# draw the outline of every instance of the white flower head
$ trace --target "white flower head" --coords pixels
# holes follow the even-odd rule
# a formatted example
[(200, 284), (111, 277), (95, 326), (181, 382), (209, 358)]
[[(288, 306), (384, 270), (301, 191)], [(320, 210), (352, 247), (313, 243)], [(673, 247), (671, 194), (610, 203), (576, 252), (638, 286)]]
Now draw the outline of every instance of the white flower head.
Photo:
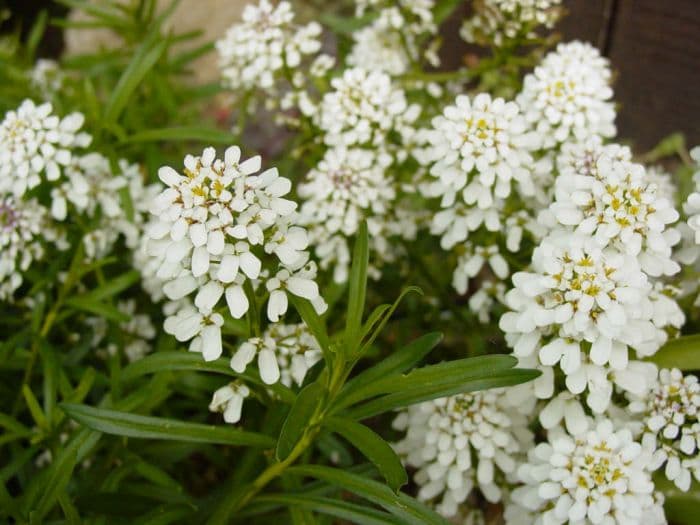
[(411, 406), (397, 417), (393, 424), (395, 428), (406, 431), (406, 437), (395, 445), (397, 452), (403, 456), (406, 464), (418, 469), (413, 480), (419, 485), (418, 498), (425, 501), (438, 500), (436, 508), (441, 514), (450, 517), (456, 515), (459, 507), (474, 489), (478, 489), (489, 502), (501, 501), (502, 493), (499, 484), (516, 469), (516, 457), (531, 446), (532, 435), (526, 430), (526, 418), (507, 403), (507, 399), (502, 390), (488, 390), (438, 399)]
[(423, 163), (431, 163), (430, 174), (437, 179), (428, 185), (427, 191), (432, 196), (441, 197), (441, 206), (446, 211), (455, 208), (450, 214), (465, 216), (466, 223), (454, 235), (444, 236), (455, 229), (447, 228), (453, 221), (438, 214), (433, 223), (433, 232), (443, 235), (442, 244), (446, 249), (467, 238), (469, 231), (474, 231), (484, 223), (490, 231), (497, 231), (500, 227), (497, 209), (515, 188), (527, 196), (533, 194), (534, 188), (530, 171), (532, 143), (517, 104), (482, 93), (471, 99), (463, 94), (456, 98), (455, 105), (447, 107), (442, 115), (433, 120), (434, 131), (429, 138), (432, 145), (421, 159)]
[(40, 184), (42, 180), (55, 181), (61, 177), (62, 168), (70, 162), (73, 150), (85, 147), (90, 143), (90, 136), (79, 131), (84, 121), (84, 116), (79, 113), (73, 113), (63, 118), (54, 115), (51, 104), (45, 103), (38, 106), (31, 100), (27, 99), (16, 109), (6, 113), (4, 119), (0, 124), (0, 192), (5, 193), (10, 192), (19, 197)]
[(46, 238), (48, 227), (48, 211), (34, 199), (21, 200), (9, 195), (0, 199), (0, 301), (11, 300), (13, 294), (21, 285), (23, 281), (23, 274), (35, 260), (42, 258), (44, 254), (44, 247), (39, 240)]
[(681, 491), (689, 491), (692, 476), (700, 481), (700, 462), (698, 455), (700, 448), (700, 383), (695, 375), (683, 375), (679, 369), (663, 369), (659, 371), (657, 383), (646, 396), (633, 398), (629, 408), (632, 412), (642, 414), (645, 426), (643, 443), (653, 455), (651, 469), (657, 469), (665, 466), (664, 473)]
[[(224, 297), (232, 318), (239, 319), (249, 310), (249, 298), (244, 290), (247, 280), (253, 288), (265, 281), (271, 294), (268, 309), (269, 318), (275, 322), (287, 309), (286, 292), (308, 299), (321, 312), (325, 307), (315, 282), (315, 266), (307, 264), (309, 253), (303, 250), (308, 246), (307, 231), (297, 225), (296, 203), (284, 197), (291, 191), (291, 182), (278, 174), (274, 167), (260, 173), (261, 159), (256, 157), (240, 162), (240, 149), (234, 146), (227, 149), (223, 159), (217, 159), (214, 148), (206, 148), (200, 157), (185, 156), (183, 175), (169, 167), (161, 167), (159, 177), (168, 187), (154, 199), (151, 210), (155, 218), (149, 225), (149, 253), (160, 262), (155, 276), (164, 281), (163, 290), (168, 299), (179, 300), (195, 292), (194, 305), (202, 319), (215, 319), (218, 314), (211, 315)], [(214, 327), (221, 325), (216, 321), (208, 324), (202, 341), (215, 344), (211, 349), (203, 348), (205, 359), (216, 359), (221, 353), (221, 341), (214, 343)]]
[(315, 117), (317, 125), (324, 133), (324, 142), (330, 146), (347, 146), (371, 144), (375, 146), (384, 144), (391, 130), (400, 133), (411, 126), (420, 113), (420, 107), (416, 105), (409, 105), (403, 90), (393, 84), (389, 75), (381, 71), (369, 71), (363, 68), (351, 68), (346, 70), (342, 76), (334, 78), (331, 82), (333, 90), (325, 94)]
[(301, 386), (309, 369), (321, 359), (321, 350), (316, 340), (311, 334), (305, 324), (289, 325), (274, 323), (259, 337), (251, 338), (241, 344), (231, 360), (231, 368), (238, 373), (244, 372), (249, 364), (257, 357), (258, 370), (263, 381), (267, 384), (273, 384), (280, 381), (286, 386), (290, 386), (294, 383)]
[(299, 26), (294, 23), (294, 14), (291, 3), (284, 1), (273, 3), (268, 0), (261, 0), (256, 4), (250, 4), (244, 8), (241, 22), (230, 27), (224, 37), (216, 42), (222, 76), (225, 84), (233, 90), (247, 90), (260, 88), (266, 90), (272, 90), (285, 68), (296, 68), (305, 56), (315, 54), (321, 47), (320, 39), (321, 27), (318, 23), (312, 22), (304, 26)]
[(588, 390), (587, 404), (597, 413), (603, 412), (609, 403), (614, 383), (624, 389), (642, 389), (646, 385), (644, 367), (630, 361), (630, 350), (636, 350), (638, 355), (652, 355), (664, 340), (658, 336), (663, 327), (656, 324), (650, 294), (652, 289), (636, 258), (610, 250), (601, 249), (593, 240), (568, 234), (547, 237), (533, 253), (532, 271), (515, 273), (513, 277), (514, 288), (506, 294), (506, 302), (513, 311), (503, 315), (499, 323), (517, 357), (538, 356), (538, 363), (544, 367), (559, 367), (566, 377), (566, 386), (574, 395)]
[(668, 226), (678, 220), (679, 215), (669, 200), (659, 194), (658, 188), (647, 175), (644, 166), (619, 158), (626, 153), (622, 148), (614, 146), (601, 146), (599, 142), (594, 140), (585, 145), (569, 146), (563, 156), (560, 176), (556, 179), (554, 201), (550, 206), (548, 214), (543, 214), (542, 223), (551, 228), (564, 228), (585, 236), (592, 236), (601, 247), (611, 246), (638, 259), (644, 272), (651, 276), (672, 275), (680, 271), (680, 266), (672, 258), (672, 247), (680, 241), (680, 233)]
[(472, 43), (502, 45), (519, 37), (532, 38), (536, 37), (536, 30), (540, 26), (551, 28), (561, 15), (562, 11), (560, 7), (561, 0), (483, 0), (475, 3), (475, 14), (464, 22), (460, 34), (465, 41)]
[(222, 412), (226, 423), (234, 424), (240, 421), (242, 409), (244, 401), (250, 394), (250, 390), (246, 385), (239, 381), (234, 381), (216, 390), (208, 409), (213, 412)]
[[(547, 440), (529, 451), (528, 461), (519, 467), (517, 474), (523, 485), (512, 492), (512, 499), (527, 512), (533, 513), (531, 523), (542, 525), (546, 524), (583, 523), (601, 524), (606, 523), (643, 523), (651, 525), (666, 523), (660, 501), (654, 493), (654, 485), (647, 469), (649, 459), (628, 429), (616, 429), (610, 420), (600, 420), (594, 428), (572, 436), (562, 431), (551, 430)], [(512, 519), (506, 523), (518, 523)]]
[(530, 74), (525, 77), (522, 90), (517, 99), (542, 148), (553, 148), (571, 139), (583, 141), (592, 136), (612, 137), (615, 133), (615, 110), (611, 100), (613, 93), (610, 87), (611, 73), (608, 61), (590, 44), (577, 41), (559, 44), (556, 50), (546, 55), (541, 64)]

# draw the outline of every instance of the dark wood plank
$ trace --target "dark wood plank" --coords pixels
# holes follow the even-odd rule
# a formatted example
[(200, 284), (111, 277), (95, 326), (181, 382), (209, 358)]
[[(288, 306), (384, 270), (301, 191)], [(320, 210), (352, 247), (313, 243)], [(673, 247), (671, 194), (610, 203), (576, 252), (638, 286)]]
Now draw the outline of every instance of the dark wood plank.
[(618, 122), (621, 137), (630, 137), (638, 148), (650, 148), (661, 138), (675, 131), (685, 132), (690, 145), (700, 144), (700, 98), (697, 93), (700, 82), (700, 4), (697, 0), (618, 0), (617, 11), (612, 36), (610, 56), (614, 67), (619, 74), (615, 86), (616, 98), (621, 104)]
[(567, 14), (558, 24), (557, 29), (563, 36), (563, 40), (568, 40), (577, 39), (589, 42), (602, 50), (606, 41), (608, 26), (606, 18), (609, 11), (608, 5), (615, 0), (564, 0), (563, 5), (565, 7)]

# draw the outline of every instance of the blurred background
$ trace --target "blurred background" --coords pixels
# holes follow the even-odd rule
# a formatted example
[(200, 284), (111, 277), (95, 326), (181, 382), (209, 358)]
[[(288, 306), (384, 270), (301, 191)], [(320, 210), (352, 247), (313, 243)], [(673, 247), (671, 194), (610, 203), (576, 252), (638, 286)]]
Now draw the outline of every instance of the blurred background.
[[(569, 13), (557, 27), (563, 40), (582, 39), (596, 45), (612, 62), (616, 75), (615, 85), (616, 99), (620, 105), (618, 121), (620, 136), (631, 140), (637, 150), (648, 150), (662, 138), (676, 131), (684, 132), (689, 147), (700, 143), (700, 0), (563, 0)], [(177, 31), (203, 30), (201, 41), (212, 40), (222, 35), (228, 26), (239, 18), (242, 8), (250, 0), (182, 0), (172, 20)], [(101, 31), (64, 29), (53, 26), (47, 33), (41, 46), (40, 55), (54, 58), (63, 53), (78, 53), (115, 44), (108, 33)], [(0, 0), (0, 32), (26, 31), (41, 10), (48, 10), (52, 16), (70, 16), (68, 3), (46, 0)], [(442, 32), (446, 40), (442, 55), (444, 67), (449, 68), (473, 58), (485, 51), (467, 45), (459, 39), (458, 31), (461, 20), (470, 14), (472, 0), (465, 0), (463, 6), (443, 25)], [(352, 0), (295, 0), (302, 18), (312, 18), (318, 11), (352, 13)], [(194, 77), (197, 82), (209, 82), (216, 78), (216, 58), (214, 52), (200, 60)], [(170, 0), (161, 0), (162, 5), (170, 4)]]

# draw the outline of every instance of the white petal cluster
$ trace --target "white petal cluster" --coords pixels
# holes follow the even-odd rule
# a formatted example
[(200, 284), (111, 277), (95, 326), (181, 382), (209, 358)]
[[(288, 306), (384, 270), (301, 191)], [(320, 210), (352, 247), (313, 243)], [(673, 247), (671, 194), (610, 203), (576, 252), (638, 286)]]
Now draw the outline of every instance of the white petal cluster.
[(159, 178), (168, 187), (154, 199), (151, 210), (155, 218), (149, 226), (149, 253), (160, 262), (156, 276), (164, 281), (163, 291), (169, 299), (176, 301), (195, 293), (194, 302), (166, 321), (166, 330), (182, 342), (194, 338), (191, 349), (202, 352), (206, 360), (217, 359), (221, 354), (220, 328), (224, 318), (215, 311), (223, 296), (232, 317), (240, 319), (249, 310), (249, 299), (243, 288), (248, 280), (253, 288), (264, 281), (269, 292), (268, 317), (274, 322), (287, 311), (287, 292), (310, 300), (319, 312), (326, 308), (315, 281), (315, 266), (308, 263), (308, 240), (306, 230), (296, 225), (296, 203), (283, 197), (291, 191), (291, 182), (278, 174), (275, 168), (259, 173), (262, 160), (258, 156), (240, 163), (240, 148), (233, 146), (226, 150), (224, 159), (217, 159), (214, 148), (206, 148), (200, 157), (186, 155), (182, 174), (170, 167), (160, 167)]
[(700, 147), (695, 147), (690, 152), (691, 157), (695, 162), (698, 169), (693, 178), (695, 186), (694, 190), (688, 197), (684, 205), (684, 211), (687, 217), (687, 224), (694, 233), (695, 244), (700, 244)]
[(610, 420), (602, 420), (592, 429), (573, 436), (560, 432), (550, 432), (548, 441), (538, 445), (529, 452), (528, 461), (519, 467), (517, 473), (524, 485), (514, 490), (511, 496), (517, 505), (506, 514), (506, 524), (523, 523), (518, 506), (526, 513), (531, 513), (527, 522), (537, 525), (580, 524), (646, 524), (650, 525), (666, 523), (660, 501), (654, 493), (654, 485), (647, 469), (649, 458), (627, 429), (616, 430)]
[(315, 54), (321, 47), (320, 37), (321, 27), (316, 21), (300, 27), (294, 23), (294, 13), (290, 2), (284, 1), (272, 3), (268, 0), (261, 0), (255, 5), (248, 5), (244, 8), (241, 22), (230, 27), (223, 38), (216, 42), (223, 81), (227, 87), (236, 90), (249, 90), (259, 88), (269, 90), (274, 87), (277, 79), (288, 69), (296, 68), (305, 56)]
[[(84, 235), (83, 240), (87, 259), (92, 260), (106, 256), (112, 249), (121, 235), (124, 239), (125, 245), (132, 250), (138, 246), (150, 202), (160, 190), (160, 186), (153, 184), (145, 186), (139, 166), (122, 159), (118, 162), (119, 171), (115, 174), (108, 159), (101, 154), (93, 152), (83, 156), (74, 156), (71, 161), (64, 169), (65, 181), (51, 190), (52, 204), (51, 213), (54, 219), (65, 222), (74, 212), (83, 215), (90, 221), (90, 231)], [(128, 216), (123, 202), (123, 194), (128, 195), (133, 213), (131, 217)]]
[(559, 160), (560, 174), (555, 183), (554, 201), (549, 208), (549, 222), (544, 222), (551, 228), (563, 227), (580, 235), (593, 238), (601, 248), (610, 246), (637, 259), (645, 273), (651, 276), (672, 275), (680, 271), (680, 266), (672, 258), (672, 247), (680, 241), (680, 233), (669, 226), (680, 218), (671, 201), (660, 194), (658, 186), (649, 178), (643, 166), (632, 162), (626, 158), (628, 150), (615, 145), (603, 146), (599, 140), (593, 139), (584, 144), (567, 144)]
[(698, 456), (700, 449), (700, 383), (695, 375), (683, 375), (679, 369), (661, 369), (658, 375), (658, 381), (646, 397), (632, 401), (629, 407), (632, 412), (643, 414), (645, 429), (642, 443), (653, 455), (651, 469), (655, 470), (665, 465), (665, 476), (681, 490), (688, 491), (691, 483), (691, 475), (700, 481), (700, 460)]
[(435, 509), (447, 517), (456, 516), (459, 507), (474, 489), (478, 489), (489, 502), (499, 502), (503, 496), (499, 484), (516, 469), (516, 455), (524, 453), (531, 445), (532, 437), (525, 427), (525, 417), (507, 403), (507, 398), (502, 390), (489, 390), (442, 398), (411, 406), (394, 420), (393, 427), (406, 432), (404, 439), (395, 444), (395, 448), (407, 465), (417, 468), (414, 478), (419, 487), (418, 498), (425, 501), (438, 500)]
[[(430, 174), (437, 179), (428, 188), (430, 195), (441, 197), (441, 207), (446, 209), (444, 215), (437, 214), (432, 226), (433, 233), (442, 235), (442, 247), (447, 249), (467, 239), (470, 231), (474, 231), (483, 224), (491, 231), (497, 231), (500, 227), (497, 205), (510, 195), (517, 182), (517, 189), (527, 195), (534, 191), (530, 170), (532, 143), (531, 136), (526, 133), (526, 125), (517, 105), (500, 98), (493, 99), (487, 94), (479, 94), (473, 100), (463, 94), (456, 98), (455, 105), (445, 108), (444, 114), (433, 119), (434, 130), (429, 137), (432, 147), (425, 152), (423, 162), (432, 162)], [(453, 215), (464, 215), (463, 225), (456, 229)]]
[(33, 67), (29, 72), (29, 77), (31, 85), (40, 92), (43, 98), (48, 99), (57, 93), (63, 86), (65, 79), (65, 73), (60, 68), (59, 64), (55, 60), (41, 58), (37, 60)]
[(329, 146), (341, 146), (366, 145), (381, 146), (386, 142), (387, 136), (392, 130), (402, 135), (407, 129), (412, 130), (412, 124), (419, 117), (420, 109), (419, 105), (409, 105), (403, 90), (393, 84), (390, 76), (382, 71), (369, 71), (363, 68), (349, 68), (339, 77), (334, 78), (331, 82), (332, 91), (325, 94), (315, 117), (316, 123), (324, 134), (324, 142)]
[[(115, 355), (122, 349), (128, 361), (133, 362), (139, 360), (152, 351), (152, 343), (157, 334), (156, 329), (149, 315), (138, 311), (136, 299), (129, 299), (123, 301), (119, 301), (116, 306), (118, 311), (129, 319), (119, 323), (119, 344), (114, 341), (109, 341), (103, 346), (109, 327), (108, 321), (103, 317), (88, 317), (85, 322), (89, 325), (92, 332), (91, 346), (96, 349), (97, 353), (104, 356)], [(78, 341), (82, 334), (75, 333), (73, 337)]]
[[(365, 68), (370, 71), (384, 71), (391, 75), (396, 76), (406, 73), (413, 62), (420, 58), (418, 38), (436, 32), (437, 28), (434, 23), (432, 10), (434, 6), (434, 0), (402, 0), (391, 2), (382, 0), (375, 2), (357, 2), (357, 15), (362, 16), (369, 6), (380, 11), (371, 24), (353, 33), (354, 44), (347, 58), (347, 63), (352, 66)], [(426, 58), (436, 67), (439, 63), (437, 56), (428, 48), (425, 52)]]
[[(392, 208), (397, 192), (394, 184), (387, 174), (387, 169), (393, 162), (391, 155), (372, 149), (338, 147), (329, 149), (316, 167), (309, 172), (304, 183), (299, 185), (298, 194), (303, 201), (300, 212), (300, 224), (308, 228), (310, 240), (322, 269), (332, 268), (335, 282), (343, 282), (347, 280), (350, 261), (349, 237), (357, 233), (362, 220), (368, 220), (373, 241), (383, 232), (387, 217)], [(382, 258), (382, 253), (378, 252), (377, 257)]]
[(251, 362), (257, 357), (258, 368), (261, 379), (267, 384), (273, 384), (279, 381), (286, 386), (290, 386), (294, 383), (301, 386), (308, 370), (321, 359), (321, 350), (316, 340), (311, 334), (305, 324), (289, 325), (276, 323), (271, 325), (260, 337), (251, 338), (241, 344), (231, 360), (231, 368), (238, 373), (243, 373)]
[(15, 290), (20, 287), (23, 281), (22, 273), (27, 270), (33, 261), (41, 258), (44, 254), (44, 249), (40, 241), (45, 237), (48, 215), (48, 211), (34, 199), (26, 200), (19, 200), (10, 194), (0, 199), (0, 301), (10, 300)]
[(464, 22), (460, 33), (463, 39), (471, 43), (487, 44), (492, 43), (498, 46), (518, 38), (532, 38), (536, 35), (535, 30), (540, 26), (551, 28), (561, 15), (560, 0), (483, 0), (475, 3), (476, 13)]
[(224, 421), (231, 424), (236, 424), (240, 420), (244, 400), (250, 395), (250, 390), (246, 385), (238, 381), (234, 381), (216, 390), (209, 406), (210, 411), (223, 413)]
[(12, 192), (15, 196), (20, 197), (40, 184), (44, 180), (55, 181), (60, 178), (62, 169), (70, 163), (73, 150), (85, 147), (90, 144), (90, 136), (79, 131), (85, 121), (81, 113), (73, 113), (61, 119), (52, 113), (53, 109), (50, 103), (45, 103), (38, 106), (27, 98), (17, 109), (7, 112), (0, 126), (0, 193)]
[[(664, 328), (656, 317), (650, 296), (652, 287), (635, 257), (609, 249), (601, 249), (593, 239), (565, 233), (547, 238), (534, 250), (531, 271), (515, 273), (513, 277), (514, 288), (506, 294), (506, 302), (512, 310), (501, 317), (499, 325), (506, 334), (508, 342), (517, 357), (537, 356), (539, 365), (545, 368), (558, 366), (566, 377), (566, 388), (576, 396), (588, 390), (587, 403), (594, 412), (601, 413), (608, 407), (613, 390), (613, 382), (625, 390), (643, 391), (648, 387), (644, 368), (630, 361), (630, 350), (635, 350), (638, 356), (647, 356), (656, 352), (665, 339)], [(550, 398), (554, 393), (549, 389), (539, 395)]]
[(590, 44), (577, 41), (559, 44), (556, 50), (546, 55), (541, 64), (533, 72), (524, 78), (523, 88), (517, 99), (529, 123), (536, 132), (540, 147), (551, 148), (570, 140), (583, 141), (592, 136), (612, 137), (616, 130), (614, 123), (615, 109), (611, 100), (613, 93), (610, 87), (611, 73), (608, 61)]

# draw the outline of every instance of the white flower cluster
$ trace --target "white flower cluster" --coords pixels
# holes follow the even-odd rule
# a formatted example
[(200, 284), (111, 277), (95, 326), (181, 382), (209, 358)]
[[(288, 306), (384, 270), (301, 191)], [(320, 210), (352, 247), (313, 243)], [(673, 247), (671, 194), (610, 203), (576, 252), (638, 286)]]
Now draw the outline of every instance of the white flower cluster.
[(208, 409), (213, 412), (222, 412), (226, 423), (234, 424), (240, 421), (244, 400), (250, 396), (250, 390), (246, 385), (239, 381), (234, 381), (216, 390), (214, 394)]
[[(136, 299), (130, 299), (119, 301), (116, 306), (117, 310), (128, 319), (119, 323), (119, 346), (113, 341), (102, 346), (109, 328), (109, 322), (103, 317), (89, 317), (85, 322), (92, 328), (92, 335), (91, 346), (103, 355), (115, 355), (122, 349), (128, 361), (133, 362), (141, 359), (152, 350), (152, 341), (157, 335), (156, 329), (149, 315), (138, 312)], [(81, 334), (74, 334), (74, 339), (78, 340)]]
[[(600, 247), (593, 239), (568, 233), (548, 237), (534, 250), (531, 271), (516, 273), (513, 277), (514, 288), (506, 294), (506, 302), (513, 311), (502, 315), (499, 325), (504, 332), (517, 357), (537, 356), (541, 367), (559, 367), (566, 377), (566, 386), (571, 393), (578, 395), (588, 390), (587, 405), (597, 413), (607, 410), (613, 391), (613, 382), (624, 389), (640, 393), (649, 387), (644, 370), (630, 366), (630, 350), (635, 350), (638, 356), (652, 355), (665, 340), (665, 333), (659, 325), (650, 299), (651, 285), (634, 257)], [(549, 398), (554, 393), (550, 386), (540, 397)], [(550, 373), (542, 376), (554, 381)]]
[(11, 299), (13, 294), (21, 285), (23, 281), (22, 273), (27, 270), (33, 261), (44, 256), (44, 250), (40, 241), (44, 236), (47, 226), (47, 210), (34, 199), (28, 200), (20, 200), (10, 194), (0, 199), (0, 301), (5, 301)]
[[(354, 45), (347, 58), (347, 63), (351, 66), (364, 68), (371, 71), (384, 71), (394, 76), (405, 74), (412, 64), (421, 57), (417, 39), (422, 35), (435, 33), (437, 29), (433, 21), (434, 0), (400, 0), (396, 2), (387, 2), (383, 0), (378, 2), (357, 1), (357, 13), (360, 17), (369, 6), (380, 11), (371, 24), (353, 33)], [(430, 48), (425, 53), (427, 60), (437, 66), (440, 61)]]
[[(480, 229), (493, 239), (508, 219), (504, 211), (506, 201), (511, 195), (532, 196), (535, 192), (531, 169), (534, 144), (518, 105), (500, 98), (493, 99), (487, 94), (479, 94), (473, 100), (464, 95), (457, 96), (455, 104), (447, 107), (442, 115), (433, 119), (433, 130), (428, 133), (429, 144), (418, 159), (429, 167), (433, 179), (424, 184), (424, 192), (431, 197), (440, 197), (441, 210), (434, 215), (431, 226), (431, 233), (441, 236), (441, 247), (447, 251), (455, 248), (462, 253), (453, 280), (455, 288), (462, 294), (466, 291), (469, 279), (476, 275), (487, 260), (494, 271), (501, 278), (507, 277), (509, 269), (496, 244), (488, 246), (473, 246), (469, 238)], [(529, 222), (514, 219), (506, 246), (510, 250), (518, 251), (523, 230)]]
[(325, 94), (316, 115), (316, 123), (324, 134), (323, 139), (328, 146), (346, 146), (361, 145), (382, 146), (386, 142), (388, 134), (393, 131), (400, 134), (412, 132), (412, 125), (419, 116), (420, 110), (418, 105), (409, 105), (403, 90), (394, 85), (389, 75), (381, 71), (369, 71), (363, 68), (346, 69), (341, 77), (334, 78), (331, 82), (333, 90)]
[[(396, 196), (395, 184), (388, 178), (387, 169), (394, 162), (390, 155), (370, 149), (337, 147), (327, 150), (323, 158), (316, 167), (309, 172), (305, 182), (299, 185), (298, 193), (303, 202), (300, 211), (300, 223), (308, 228), (311, 242), (322, 269), (332, 268), (335, 282), (345, 282), (348, 277), (350, 257), (349, 237), (356, 234), (363, 219), (367, 219), (372, 241), (374, 245), (383, 233)], [(382, 258), (382, 253), (376, 251), (377, 257)]]
[(534, 72), (525, 76), (522, 90), (517, 99), (528, 122), (536, 132), (535, 135), (541, 148), (551, 148), (569, 140), (584, 141), (593, 136), (612, 137), (615, 133), (615, 109), (611, 100), (613, 93), (610, 87), (611, 73), (608, 61), (590, 44), (577, 41), (559, 44), (556, 50), (546, 55), (540, 65), (535, 68)]
[(516, 457), (532, 446), (532, 436), (526, 429), (526, 418), (516, 410), (502, 390), (489, 390), (438, 399), (411, 406), (394, 420), (393, 427), (406, 433), (405, 437), (395, 445), (396, 451), (403, 457), (406, 464), (418, 469), (413, 480), (419, 485), (418, 498), (425, 501), (438, 499), (436, 510), (449, 518), (457, 514), (460, 506), (475, 488), (490, 502), (502, 501), (502, 492), (500, 486), (516, 469)]
[(7, 112), (4, 119), (0, 124), (0, 194), (11, 192), (17, 197), (21, 197), (28, 191), (39, 185), (43, 179), (54, 182), (60, 178), (62, 168), (70, 163), (73, 149), (87, 147), (91, 140), (90, 136), (79, 131), (84, 121), (83, 114), (73, 113), (63, 118), (53, 115), (51, 104), (47, 103), (38, 106), (28, 98), (17, 109)]
[(700, 458), (698, 454), (700, 447), (700, 383), (695, 375), (684, 375), (677, 369), (663, 369), (659, 371), (658, 381), (650, 393), (645, 398), (633, 400), (630, 404), (630, 411), (643, 414), (645, 427), (642, 443), (653, 455), (650, 469), (655, 470), (665, 465), (665, 475), (682, 491), (689, 491), (692, 475), (700, 482)]
[(530, 39), (536, 36), (535, 30), (540, 26), (551, 28), (561, 15), (560, 0), (483, 0), (475, 3), (476, 11), (472, 18), (465, 20), (461, 30), (461, 35), (464, 40), (471, 43), (503, 45), (518, 39)]
[(290, 325), (274, 323), (259, 337), (252, 338), (241, 344), (231, 360), (231, 368), (238, 373), (244, 372), (249, 364), (257, 357), (258, 368), (261, 379), (267, 384), (273, 384), (279, 381), (286, 386), (290, 386), (294, 383), (301, 386), (308, 370), (321, 359), (321, 351), (317, 341), (311, 334), (305, 324)]
[(518, 476), (525, 484), (512, 492), (514, 502), (506, 511), (506, 522), (510, 524), (585, 524), (642, 523), (650, 525), (666, 523), (660, 496), (654, 493), (654, 485), (648, 470), (649, 456), (644, 453), (641, 445), (633, 439), (632, 433), (627, 429), (616, 430), (611, 420), (600, 420), (594, 428), (573, 436), (562, 432), (551, 431), (547, 441), (530, 450), (527, 462), (518, 467)]
[(299, 65), (304, 57), (318, 52), (321, 47), (320, 37), (321, 27), (318, 23), (312, 22), (303, 26), (297, 26), (294, 22), (294, 13), (290, 2), (284, 1), (275, 4), (267, 0), (262, 0), (256, 5), (247, 5), (244, 9), (241, 22), (230, 27), (223, 38), (216, 42), (223, 79), (227, 87), (236, 90), (248, 90), (260, 88), (267, 90), (274, 88), (279, 76), (286, 74)]
[(687, 223), (688, 225), (694, 233), (695, 244), (700, 244), (700, 147), (695, 147), (690, 152), (691, 157), (695, 162), (698, 169), (694, 175), (693, 180), (695, 186), (694, 191), (690, 193), (684, 205), (684, 210), (688, 218)]
[(291, 182), (278, 174), (275, 168), (259, 173), (262, 160), (258, 156), (240, 163), (240, 149), (234, 146), (227, 149), (223, 159), (217, 159), (214, 148), (206, 148), (200, 156), (186, 155), (182, 175), (170, 167), (160, 167), (159, 178), (168, 187), (153, 200), (152, 210), (155, 219), (149, 226), (149, 253), (159, 261), (157, 276), (165, 281), (163, 291), (170, 300), (177, 301), (195, 292), (194, 304), (187, 304), (166, 320), (165, 329), (180, 341), (193, 340), (189, 349), (202, 352), (206, 360), (218, 359), (222, 352), (221, 329), (223, 318), (215, 309), (224, 295), (231, 317), (238, 319), (247, 313), (251, 302), (243, 286), (249, 286), (251, 290), (264, 282), (270, 295), (267, 307), (268, 318), (275, 323), (287, 310), (287, 292), (308, 299), (320, 313), (326, 308), (315, 281), (316, 267), (308, 261), (308, 240), (306, 230), (296, 225), (296, 203), (283, 197), (291, 191)]
[[(114, 173), (108, 159), (101, 154), (93, 152), (83, 156), (75, 156), (64, 169), (66, 180), (51, 190), (52, 203), (51, 214), (57, 221), (65, 221), (69, 212), (83, 215), (92, 221), (90, 231), (84, 235), (83, 240), (86, 256), (90, 261), (105, 256), (110, 252), (121, 235), (124, 239), (126, 247), (133, 251), (138, 247), (150, 203), (161, 188), (155, 184), (144, 186), (142, 173), (139, 166), (120, 159), (118, 163), (119, 173)], [(133, 215), (128, 217), (122, 198), (129, 198)]]

